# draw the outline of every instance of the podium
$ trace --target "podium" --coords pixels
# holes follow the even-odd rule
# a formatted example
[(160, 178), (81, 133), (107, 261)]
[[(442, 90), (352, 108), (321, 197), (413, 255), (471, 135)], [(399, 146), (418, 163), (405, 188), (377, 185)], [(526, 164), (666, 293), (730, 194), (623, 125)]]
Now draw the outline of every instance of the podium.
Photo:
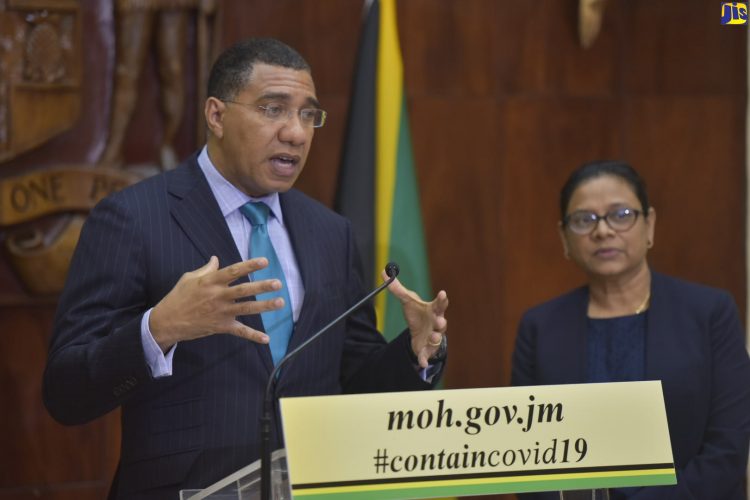
[[(272, 453), (271, 490), (273, 500), (401, 500), (511, 493), (551, 492), (562, 500), (608, 500), (608, 489), (677, 484), (661, 387), (658, 381), (473, 389), (281, 398), (280, 405), (286, 448)], [(260, 465), (257, 461), (202, 491), (182, 491), (180, 500), (222, 499), (260, 499)]]
[[(260, 500), (260, 462), (259, 460), (202, 490), (180, 490), (180, 500)], [(272, 487), (271, 491), (273, 500), (291, 500), (292, 496), (287, 467), (285, 449), (273, 451), (271, 469)], [(605, 489), (563, 491), (559, 492), (560, 500), (609, 500), (609, 492)]]
[[(261, 492), (260, 488), (261, 468), (260, 459), (243, 468), (202, 490), (180, 490), (180, 500), (260, 500)], [(271, 491), (273, 500), (291, 500), (292, 498), (287, 466), (286, 452), (283, 448), (272, 452), (271, 475), (272, 486)]]
[[(260, 500), (260, 462), (259, 460), (202, 490), (180, 490), (180, 500)], [(287, 467), (285, 449), (273, 451), (271, 471), (272, 487), (271, 491), (273, 500), (292, 500), (292, 496)], [(609, 493), (607, 489), (564, 491), (559, 492), (560, 500), (609, 500)]]

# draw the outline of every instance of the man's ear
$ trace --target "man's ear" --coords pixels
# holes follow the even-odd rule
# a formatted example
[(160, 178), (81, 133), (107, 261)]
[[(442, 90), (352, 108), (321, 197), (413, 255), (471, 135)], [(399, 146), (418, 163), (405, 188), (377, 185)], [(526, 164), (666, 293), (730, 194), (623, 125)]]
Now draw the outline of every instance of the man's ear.
[(207, 127), (211, 134), (218, 138), (223, 138), (223, 118), (226, 107), (225, 103), (214, 97), (208, 97), (205, 103), (204, 112)]

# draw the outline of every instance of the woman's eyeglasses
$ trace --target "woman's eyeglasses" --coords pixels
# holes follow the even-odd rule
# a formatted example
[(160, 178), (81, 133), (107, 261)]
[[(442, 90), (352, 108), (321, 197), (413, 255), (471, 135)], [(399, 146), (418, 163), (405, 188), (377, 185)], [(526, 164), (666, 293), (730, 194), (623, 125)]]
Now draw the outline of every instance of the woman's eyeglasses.
[(568, 228), (573, 232), (579, 235), (588, 235), (596, 228), (600, 220), (604, 220), (607, 225), (613, 230), (617, 232), (624, 232), (632, 228), (636, 222), (638, 217), (642, 212), (638, 210), (624, 207), (612, 210), (601, 216), (593, 212), (587, 211), (577, 211), (567, 215), (563, 220), (563, 226)]

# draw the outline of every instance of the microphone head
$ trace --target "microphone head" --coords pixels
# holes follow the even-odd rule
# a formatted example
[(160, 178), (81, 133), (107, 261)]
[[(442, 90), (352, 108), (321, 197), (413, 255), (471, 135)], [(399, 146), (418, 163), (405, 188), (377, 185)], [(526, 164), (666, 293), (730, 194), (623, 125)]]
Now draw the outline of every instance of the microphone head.
[(388, 277), (390, 278), (394, 278), (399, 275), (400, 269), (397, 263), (393, 262), (389, 262), (385, 267), (385, 271)]

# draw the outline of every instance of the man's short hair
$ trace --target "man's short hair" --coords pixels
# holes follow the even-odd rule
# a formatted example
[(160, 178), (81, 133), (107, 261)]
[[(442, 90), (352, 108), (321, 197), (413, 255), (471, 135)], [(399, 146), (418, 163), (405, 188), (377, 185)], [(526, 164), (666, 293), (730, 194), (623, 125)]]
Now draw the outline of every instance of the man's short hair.
[(216, 60), (211, 70), (208, 81), (207, 96), (223, 100), (232, 99), (248, 85), (251, 77), (254, 63), (263, 63), (298, 70), (310, 71), (310, 66), (298, 52), (289, 46), (274, 38), (251, 38), (236, 43), (224, 51)]

